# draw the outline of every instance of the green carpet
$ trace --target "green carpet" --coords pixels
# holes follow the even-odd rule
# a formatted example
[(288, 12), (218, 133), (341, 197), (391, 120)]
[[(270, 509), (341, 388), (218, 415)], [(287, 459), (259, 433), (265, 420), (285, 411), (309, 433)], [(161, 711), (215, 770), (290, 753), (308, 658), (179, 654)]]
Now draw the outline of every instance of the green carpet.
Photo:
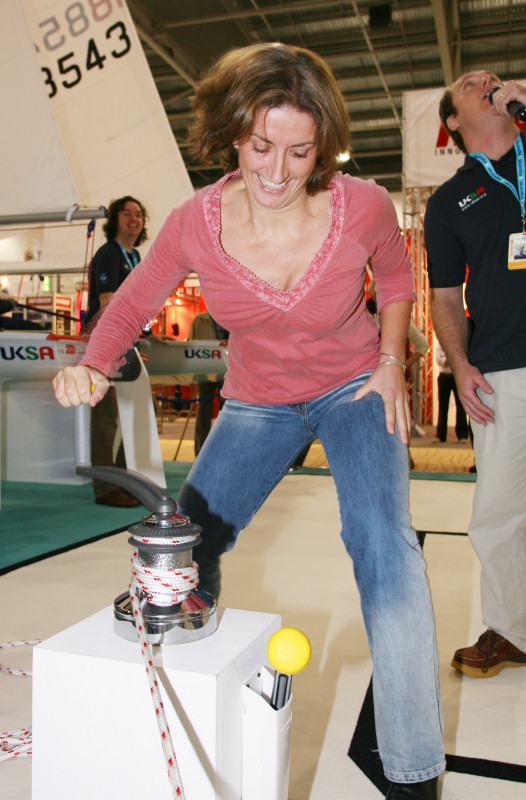
[(477, 478), (476, 473), (444, 472), (421, 471), (413, 470), (410, 473), (410, 479), (421, 480), (454, 481), (461, 482), (476, 482)]
[[(456, 481), (475, 482), (477, 477), (475, 473), (438, 472), (410, 470), (410, 478), (416, 480), (431, 480)], [(299, 474), (322, 475), (331, 476), (331, 470), (327, 467), (300, 467), (290, 474)]]
[[(139, 520), (147, 511), (141, 506), (130, 509), (115, 508), (94, 504), (91, 483), (76, 485), (61, 485), (4, 481), (2, 487), (0, 518), (0, 575), (27, 564), (120, 532)], [(164, 462), (168, 493), (175, 499), (192, 465), (190, 462), (171, 462)], [(477, 476), (472, 474), (440, 473), (411, 471), (411, 479), (473, 481)], [(331, 475), (328, 468), (302, 468), (290, 474)]]
[[(91, 483), (80, 485), (63, 485), (4, 481), (2, 487), (0, 518), (0, 575), (19, 567), (119, 532), (136, 522), (148, 511), (141, 506), (129, 509), (116, 508), (95, 504)], [(164, 462), (168, 493), (175, 499), (192, 465), (185, 462)]]

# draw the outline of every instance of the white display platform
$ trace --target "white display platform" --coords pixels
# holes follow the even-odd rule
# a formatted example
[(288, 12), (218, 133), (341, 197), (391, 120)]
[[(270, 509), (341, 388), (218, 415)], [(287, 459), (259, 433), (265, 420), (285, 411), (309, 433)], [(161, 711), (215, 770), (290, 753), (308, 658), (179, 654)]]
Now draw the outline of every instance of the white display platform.
[[(154, 711), (139, 644), (126, 641), (113, 632), (113, 607), (109, 607), (43, 642), (33, 650), (33, 777), (32, 800), (117, 800), (172, 799)], [(242, 782), (242, 688), (266, 662), (267, 639), (281, 626), (279, 615), (230, 609), (218, 609), (218, 630), (207, 638), (189, 644), (154, 647), (163, 698), (187, 800), (241, 800)]]
[(83, 476), (77, 476), (75, 472), (73, 440), (73, 408), (62, 408), (55, 400), (51, 382), (36, 381), (12, 382), (3, 383), (0, 378), (0, 403), (1, 407), (0, 428), (1, 478), (8, 481), (72, 484), (82, 484), (90, 480)]
[(76, 476), (73, 455), (73, 409), (62, 409), (55, 400), (51, 381), (60, 368), (77, 363), (86, 349), (86, 341), (76, 337), (58, 336), (46, 331), (0, 331), (0, 476), (3, 481), (34, 482), (77, 484), (87, 482), (85, 476)]
[[(60, 368), (76, 364), (85, 351), (87, 341), (76, 337), (60, 337), (46, 332), (0, 331), (0, 479), (6, 481), (70, 484), (83, 484), (91, 479), (76, 474), (74, 455), (75, 443), (74, 408), (61, 408), (53, 395), (52, 380)], [(128, 469), (141, 474), (166, 489), (166, 484), (149, 377), (141, 358), (137, 352), (141, 370), (135, 381), (116, 382), (116, 388), (122, 436)]]

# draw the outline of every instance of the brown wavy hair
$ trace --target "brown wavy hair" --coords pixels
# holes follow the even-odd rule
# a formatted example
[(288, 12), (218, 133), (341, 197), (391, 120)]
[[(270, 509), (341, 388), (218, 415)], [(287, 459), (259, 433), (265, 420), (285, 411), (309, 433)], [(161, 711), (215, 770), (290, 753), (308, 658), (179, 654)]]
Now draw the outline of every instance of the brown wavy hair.
[(146, 227), (146, 223), (149, 219), (148, 213), (145, 207), (139, 200), (132, 196), (125, 196), (111, 202), (108, 208), (108, 215), (107, 220), (103, 226), (103, 231), (107, 239), (115, 238), (118, 231), (118, 215), (120, 211), (123, 211), (127, 202), (135, 202), (141, 209), (143, 217), (143, 227), (133, 246), (139, 246), (148, 239), (148, 235)]
[(222, 167), (227, 172), (238, 168), (238, 157), (233, 142), (245, 142), (252, 132), (256, 116), (260, 109), (288, 106), (310, 114), (315, 121), (317, 132), (318, 158), (306, 187), (308, 194), (312, 195), (327, 188), (332, 177), (338, 168), (337, 155), (350, 147), (350, 120), (343, 97), (332, 72), (324, 60), (312, 51), (279, 43), (267, 43), (251, 45), (229, 51), (218, 60), (200, 82), (194, 101), (194, 120), (191, 126), (189, 139), (193, 154), (199, 158), (204, 165), (209, 164), (214, 156), (219, 155)]

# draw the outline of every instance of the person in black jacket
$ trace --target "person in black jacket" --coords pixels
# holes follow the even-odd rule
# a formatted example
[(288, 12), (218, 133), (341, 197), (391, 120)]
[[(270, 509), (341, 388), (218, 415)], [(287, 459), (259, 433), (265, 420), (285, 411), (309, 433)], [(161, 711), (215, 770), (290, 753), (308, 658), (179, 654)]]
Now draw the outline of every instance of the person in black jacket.
[[(97, 250), (92, 262), (89, 285), (88, 310), (83, 332), (90, 334), (117, 289), (140, 260), (140, 254), (136, 248), (147, 239), (146, 222), (148, 218), (146, 210), (140, 201), (130, 196), (125, 196), (112, 202), (109, 207), (107, 220), (103, 227), (107, 242)], [(118, 422), (118, 412), (115, 388), (111, 387), (103, 401), (91, 410), (91, 436), (92, 464), (98, 466), (113, 466), (126, 467), (122, 441), (114, 461), (113, 451)], [(93, 479), (93, 486), (96, 503), (122, 507), (138, 506), (138, 501), (124, 490), (99, 479)]]

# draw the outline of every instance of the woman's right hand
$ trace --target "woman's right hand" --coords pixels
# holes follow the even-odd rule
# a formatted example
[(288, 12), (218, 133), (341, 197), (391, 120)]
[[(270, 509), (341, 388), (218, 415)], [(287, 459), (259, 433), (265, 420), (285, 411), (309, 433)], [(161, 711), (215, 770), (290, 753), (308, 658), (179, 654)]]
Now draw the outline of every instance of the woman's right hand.
[(64, 407), (77, 406), (85, 403), (94, 406), (104, 397), (110, 385), (109, 380), (105, 374), (96, 368), (88, 366), (68, 366), (58, 372), (52, 382), (57, 401)]

